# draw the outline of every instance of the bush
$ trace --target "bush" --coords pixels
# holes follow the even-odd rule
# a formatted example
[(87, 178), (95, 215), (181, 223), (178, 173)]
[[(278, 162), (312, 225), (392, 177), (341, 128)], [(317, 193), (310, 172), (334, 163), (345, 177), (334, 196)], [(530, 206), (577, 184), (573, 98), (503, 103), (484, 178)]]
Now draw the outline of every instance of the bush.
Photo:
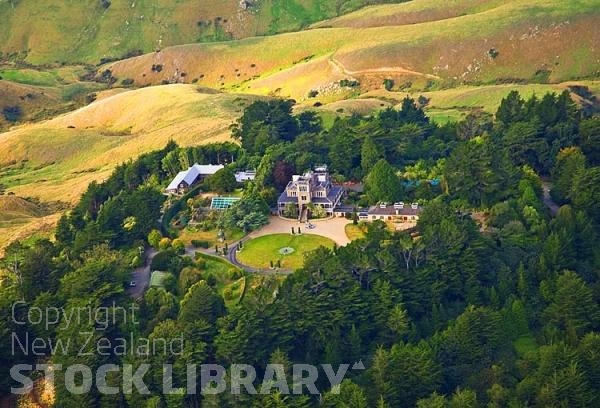
[(210, 246), (209, 242), (205, 240), (192, 240), (191, 243), (195, 248), (201, 248), (208, 249)]
[(211, 190), (221, 194), (229, 192), (234, 191), (237, 186), (237, 182), (234, 173), (229, 166), (224, 168), (219, 170), (214, 174), (208, 177), (205, 181), (206, 184)]
[(178, 254), (183, 254), (185, 251), (185, 246), (184, 242), (180, 239), (174, 239), (172, 242), (172, 247), (174, 251)]
[(151, 265), (151, 271), (168, 271), (171, 267), (173, 259), (178, 257), (176, 253), (171, 249), (167, 249), (169, 250), (162, 251), (156, 254), (152, 260)]
[(242, 273), (240, 270), (236, 269), (230, 269), (228, 272), (229, 279), (234, 280), (236, 280), (242, 277)]
[(310, 90), (308, 94), (308, 98), (312, 98), (316, 97), (319, 93), (319, 91), (317, 90)]
[(88, 104), (89, 104), (95, 101), (97, 97), (97, 94), (95, 93), (91, 93), (85, 96), (85, 103)]
[(344, 79), (343, 79), (339, 81), (339, 85), (342, 87), (346, 87), (355, 88), (360, 86), (360, 82), (356, 80)]
[(158, 246), (160, 250), (164, 250), (168, 249), (171, 245), (171, 241), (168, 237), (164, 237), (159, 241), (159, 245)]
[(177, 279), (173, 274), (169, 273), (164, 277), (162, 284), (163, 282), (164, 289), (168, 292), (175, 294), (177, 293)]
[(8, 122), (16, 122), (20, 120), (23, 114), (22, 108), (18, 105), (14, 105), (16, 106), (7, 106), (3, 108), (3, 115)]
[(394, 80), (389, 78), (385, 78), (387, 79), (384, 79), (383, 83), (385, 90), (390, 91), (391, 91), (394, 85)]
[(428, 98), (422, 95), (420, 95), (417, 100), (419, 107), (424, 107), (428, 105), (430, 101), (430, 98)]
[(209, 286), (214, 287), (217, 283), (217, 278), (212, 274), (208, 274), (206, 277), (206, 282)]
[(111, 85), (114, 84), (117, 80), (117, 78), (112, 75), (112, 71), (109, 69), (105, 69), (102, 73), (100, 77), (99, 82), (103, 82), (109, 84), (107, 85)]
[(129, 86), (133, 84), (134, 83), (134, 79), (130, 78), (126, 78), (121, 81), (121, 84), (124, 86)]
[(154, 229), (149, 233), (148, 238), (148, 243), (153, 247), (157, 249), (159, 248), (160, 242), (162, 238), (162, 234), (156, 229)]
[(130, 266), (135, 268), (141, 266), (142, 266), (143, 263), (141, 258), (137, 255), (135, 256), (134, 256), (130, 264)]
[(229, 300), (231, 300), (233, 297), (233, 293), (232, 289), (228, 287), (223, 290), (223, 295), (224, 299)]

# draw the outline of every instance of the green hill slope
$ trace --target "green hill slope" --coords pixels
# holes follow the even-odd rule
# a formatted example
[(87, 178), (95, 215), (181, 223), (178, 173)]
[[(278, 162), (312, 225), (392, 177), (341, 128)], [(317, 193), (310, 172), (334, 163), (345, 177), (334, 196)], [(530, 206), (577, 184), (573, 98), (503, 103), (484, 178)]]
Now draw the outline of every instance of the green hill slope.
[(34, 64), (83, 62), (96, 64), (102, 59), (120, 58), (173, 45), (201, 41), (218, 41), (297, 30), (321, 20), (343, 14), (369, 4), (394, 2), (389, 0), (290, 0), (182, 0), (178, 1), (156, 0), (81, 0), (75, 1), (53, 0), (2, 0), (0, 4), (0, 51), (4, 60), (22, 60)]

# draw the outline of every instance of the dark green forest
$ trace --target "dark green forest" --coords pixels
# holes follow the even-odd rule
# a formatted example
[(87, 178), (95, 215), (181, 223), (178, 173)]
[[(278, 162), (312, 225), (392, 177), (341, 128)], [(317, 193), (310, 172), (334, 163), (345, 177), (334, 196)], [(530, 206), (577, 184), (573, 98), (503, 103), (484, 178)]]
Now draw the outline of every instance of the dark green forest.
[[(11, 244), (1, 264), (9, 276), (0, 287), (0, 394), (11, 391), (10, 366), (23, 363), (84, 364), (94, 369), (104, 364), (153, 364), (144, 379), (152, 394), (131, 393), (103, 394), (94, 389), (78, 396), (64, 389), (64, 371), (56, 371), (56, 407), (64, 407), (429, 407), (599, 407), (600, 401), (600, 118), (584, 114), (564, 92), (524, 100), (514, 91), (503, 100), (495, 116), (473, 112), (463, 122), (439, 125), (430, 121), (416, 102), (407, 98), (399, 109), (387, 109), (368, 117), (338, 117), (330, 128), (325, 128), (319, 116), (309, 111), (292, 115), (293, 101), (258, 101), (248, 107), (232, 131), (239, 143), (182, 148), (174, 144), (119, 166), (107, 181), (91, 184), (77, 206), (60, 220), (55, 239)], [(326, 162), (336, 181), (364, 181), (365, 194), (350, 194), (347, 201), (357, 206), (397, 200), (420, 203), (424, 209), (415, 230), (394, 233), (378, 222), (368, 224), (366, 236), (344, 247), (314, 250), (301, 268), (282, 281), (265, 278), (260, 286), (249, 289), (239, 304), (228, 308), (209, 281), (181, 272), (191, 266), (202, 269), (201, 261), (164, 251), (161, 262), (175, 277), (173, 284), (148, 290), (139, 303), (140, 324), (118, 320), (101, 329), (85, 321), (66, 330), (42, 324), (15, 325), (11, 317), (13, 303), (22, 300), (15, 312), (25, 320), (30, 307), (129, 306), (132, 301), (125, 292), (131, 270), (142, 263), (139, 252), (153, 228), (171, 234), (159, 221), (165, 197), (160, 193), (173, 174), (195, 161), (224, 162), (234, 169), (257, 168), (256, 181), (247, 187), (242, 202), (263, 209), (273, 204), (291, 175)], [(217, 395), (162, 394), (162, 364), (173, 364), (173, 386), (186, 388), (185, 364), (251, 364), (260, 372), (269, 364), (351, 364), (362, 359), (366, 370), (349, 371), (338, 395), (330, 392), (324, 375), (317, 384), (322, 394)], [(94, 341), (119, 337), (185, 339), (182, 353), (145, 356), (90, 353), (86, 356), (43, 350), (42, 356), (12, 354), (11, 333), (84, 344), (79, 332), (94, 332)], [(110, 372), (107, 383), (120, 384), (121, 372)]]

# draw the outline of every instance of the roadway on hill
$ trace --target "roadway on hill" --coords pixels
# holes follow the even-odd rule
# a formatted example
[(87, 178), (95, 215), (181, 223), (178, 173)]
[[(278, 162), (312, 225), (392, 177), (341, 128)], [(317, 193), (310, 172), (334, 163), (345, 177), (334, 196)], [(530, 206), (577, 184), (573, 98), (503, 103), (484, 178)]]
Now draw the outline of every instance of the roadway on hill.
[(151, 247), (150, 247), (145, 250), (144, 257), (145, 261), (143, 266), (137, 268), (132, 272), (131, 279), (132, 282), (135, 282), (135, 286), (130, 286), (127, 288), (127, 292), (132, 298), (137, 299), (142, 297), (149, 286), (151, 274), (150, 265), (151, 267), (152, 260), (157, 253), (157, 250)]
[[(341, 217), (337, 217), (328, 219), (311, 221), (315, 227), (311, 229), (306, 228), (306, 225), (293, 220), (289, 220), (274, 216), (272, 216), (267, 225), (260, 229), (251, 233), (244, 238), (245, 240), (267, 235), (283, 233), (291, 233), (291, 228), (301, 228), (303, 233), (323, 236), (333, 240), (338, 246), (344, 246), (350, 243), (345, 231), (345, 227), (350, 221)], [(135, 282), (135, 286), (129, 286), (126, 291), (132, 298), (137, 299), (141, 298), (149, 287), (151, 274), (150, 267), (153, 259), (157, 252), (154, 248), (147, 248), (145, 252), (145, 261), (144, 265), (133, 270), (130, 280)], [(226, 258), (230, 263), (251, 273), (275, 273), (288, 274), (294, 272), (290, 270), (281, 270), (275, 271), (265, 270), (261, 270), (244, 265), (239, 262), (236, 257), (236, 251), (238, 242), (229, 243), (229, 251)], [(189, 246), (185, 248), (185, 255), (194, 258), (196, 252), (202, 252), (213, 256), (217, 256), (212, 249), (202, 249)]]
[(553, 186), (551, 182), (547, 181), (542, 181), (543, 197), (543, 202), (550, 211), (552, 216), (555, 217), (557, 214), (560, 207), (557, 203), (554, 202), (551, 196), (550, 192)]

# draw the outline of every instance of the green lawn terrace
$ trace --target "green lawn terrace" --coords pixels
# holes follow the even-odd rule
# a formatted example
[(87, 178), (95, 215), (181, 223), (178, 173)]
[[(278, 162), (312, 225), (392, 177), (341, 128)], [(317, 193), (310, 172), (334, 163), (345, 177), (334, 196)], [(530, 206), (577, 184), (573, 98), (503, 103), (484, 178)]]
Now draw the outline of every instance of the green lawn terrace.
[(167, 276), (170, 273), (166, 272), (158, 271), (153, 271), (151, 275), (150, 282), (150, 287), (153, 287), (164, 288), (164, 281)]
[(202, 264), (201, 273), (201, 277), (209, 283), (224, 299), (227, 307), (235, 306), (240, 302), (244, 294), (248, 278), (243, 271), (224, 260), (213, 256), (205, 255), (199, 255), (198, 263)]
[(286, 234), (273, 234), (259, 237), (244, 242), (243, 248), (237, 254), (237, 260), (241, 263), (248, 266), (261, 269), (268, 269), (276, 266), (280, 264), (280, 268), (286, 270), (294, 270), (302, 267), (306, 254), (322, 246), (329, 248), (334, 248), (334, 241), (328, 238), (322, 236), (309, 234), (296, 235)]

